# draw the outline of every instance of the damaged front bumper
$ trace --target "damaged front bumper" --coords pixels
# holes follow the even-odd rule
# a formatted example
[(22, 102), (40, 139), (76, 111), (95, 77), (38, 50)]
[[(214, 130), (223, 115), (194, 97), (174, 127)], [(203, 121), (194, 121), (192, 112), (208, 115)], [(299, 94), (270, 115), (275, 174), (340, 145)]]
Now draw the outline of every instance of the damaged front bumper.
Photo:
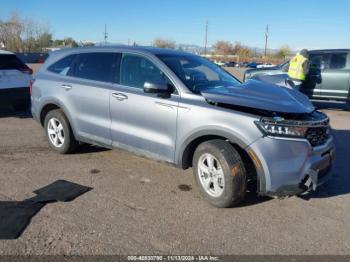
[(275, 197), (283, 197), (302, 194), (312, 190), (316, 190), (318, 186), (326, 182), (332, 175), (332, 166), (335, 159), (335, 147), (332, 135), (322, 146), (312, 147), (306, 139), (292, 139), (269, 137), (264, 137), (255, 142), (248, 148), (248, 152), (252, 158), (256, 168), (259, 182), (259, 194)]

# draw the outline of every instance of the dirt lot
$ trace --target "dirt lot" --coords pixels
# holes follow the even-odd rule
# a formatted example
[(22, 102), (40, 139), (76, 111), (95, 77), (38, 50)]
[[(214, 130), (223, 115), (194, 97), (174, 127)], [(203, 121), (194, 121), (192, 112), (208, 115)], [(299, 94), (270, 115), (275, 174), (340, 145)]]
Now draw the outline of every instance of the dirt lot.
[(59, 179), (63, 179), (94, 188), (71, 202), (58, 202), (48, 204), (35, 215), (19, 239), (15, 240), (0, 240), (0, 254), (199, 254), (350, 254), (350, 164), (349, 160), (350, 144), (350, 111), (344, 110), (343, 106), (336, 104), (318, 104), (329, 114), (335, 133), (338, 154), (334, 170), (334, 178), (325, 185), (319, 188), (318, 192), (302, 198), (294, 197), (282, 200), (266, 198), (259, 198), (254, 194), (248, 195), (247, 201), (237, 208), (227, 209), (218, 209), (211, 206), (201, 199), (193, 185), (191, 170), (184, 171), (117, 150), (107, 150), (86, 146), (73, 155), (59, 155), (49, 150), (42, 128), (31, 119), (29, 113), (15, 114), (7, 108), (0, 108), (0, 205), (6, 201), (17, 201), (27, 199), (34, 196), (33, 191)]

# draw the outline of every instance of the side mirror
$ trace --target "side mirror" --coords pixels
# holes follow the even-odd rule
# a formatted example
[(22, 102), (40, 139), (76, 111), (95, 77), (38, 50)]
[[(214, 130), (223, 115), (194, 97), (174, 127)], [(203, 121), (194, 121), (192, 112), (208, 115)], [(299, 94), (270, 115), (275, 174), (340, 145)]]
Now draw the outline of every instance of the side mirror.
[(288, 72), (289, 68), (289, 63), (287, 63), (283, 65), (281, 69), (282, 69), (282, 72)]
[(171, 89), (167, 84), (155, 83), (145, 82), (144, 85), (143, 89), (145, 93), (165, 94), (169, 94), (171, 93)]

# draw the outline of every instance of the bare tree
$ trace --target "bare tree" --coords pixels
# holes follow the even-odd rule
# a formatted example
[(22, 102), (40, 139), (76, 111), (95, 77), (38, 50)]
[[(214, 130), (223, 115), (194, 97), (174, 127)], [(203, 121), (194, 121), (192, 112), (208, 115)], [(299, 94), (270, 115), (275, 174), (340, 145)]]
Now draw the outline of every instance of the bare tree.
[(153, 42), (153, 46), (155, 46), (161, 48), (166, 48), (175, 49), (176, 45), (176, 42), (171, 40), (159, 38), (156, 38)]
[(2, 42), (6, 49), (11, 51), (18, 52), (27, 52), (42, 51), (42, 48), (50, 46), (52, 40), (52, 36), (48, 27), (47, 24), (41, 23), (28, 18), (24, 19), (20, 17), (19, 13), (13, 12), (10, 16), (7, 21), (0, 21), (0, 42)]
[(213, 45), (213, 46), (217, 54), (226, 55), (232, 54), (234, 53), (234, 49), (232, 43), (228, 42), (230, 41), (225, 41), (222, 40), (218, 41)]
[(242, 57), (247, 57), (252, 56), (252, 53), (251, 49), (250, 49), (242, 44), (241, 42), (237, 41), (235, 43), (234, 49), (234, 53), (239, 56)]
[(8, 49), (12, 51), (18, 52), (22, 51), (23, 44), (21, 36), (23, 32), (23, 24), (18, 13), (15, 12), (10, 15), (8, 21), (2, 21), (1, 23), (0, 36), (1, 41), (5, 46)]
[(288, 45), (285, 45), (281, 46), (275, 55), (277, 58), (284, 59), (291, 54), (291, 50)]

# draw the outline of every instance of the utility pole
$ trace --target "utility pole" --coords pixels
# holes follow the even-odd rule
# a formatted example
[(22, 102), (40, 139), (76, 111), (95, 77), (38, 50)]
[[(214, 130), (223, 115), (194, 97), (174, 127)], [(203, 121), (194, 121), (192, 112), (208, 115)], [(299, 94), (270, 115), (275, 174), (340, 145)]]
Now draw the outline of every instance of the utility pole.
[(207, 43), (208, 29), (208, 20), (206, 21), (205, 32), (205, 40), (204, 55), (208, 54), (207, 53)]
[(107, 25), (105, 24), (104, 38), (105, 44), (106, 46), (107, 42), (108, 35), (107, 30)]
[(267, 24), (266, 28), (265, 37), (265, 48), (264, 55), (266, 59), (267, 51), (268, 40), (269, 34), (269, 28)]

